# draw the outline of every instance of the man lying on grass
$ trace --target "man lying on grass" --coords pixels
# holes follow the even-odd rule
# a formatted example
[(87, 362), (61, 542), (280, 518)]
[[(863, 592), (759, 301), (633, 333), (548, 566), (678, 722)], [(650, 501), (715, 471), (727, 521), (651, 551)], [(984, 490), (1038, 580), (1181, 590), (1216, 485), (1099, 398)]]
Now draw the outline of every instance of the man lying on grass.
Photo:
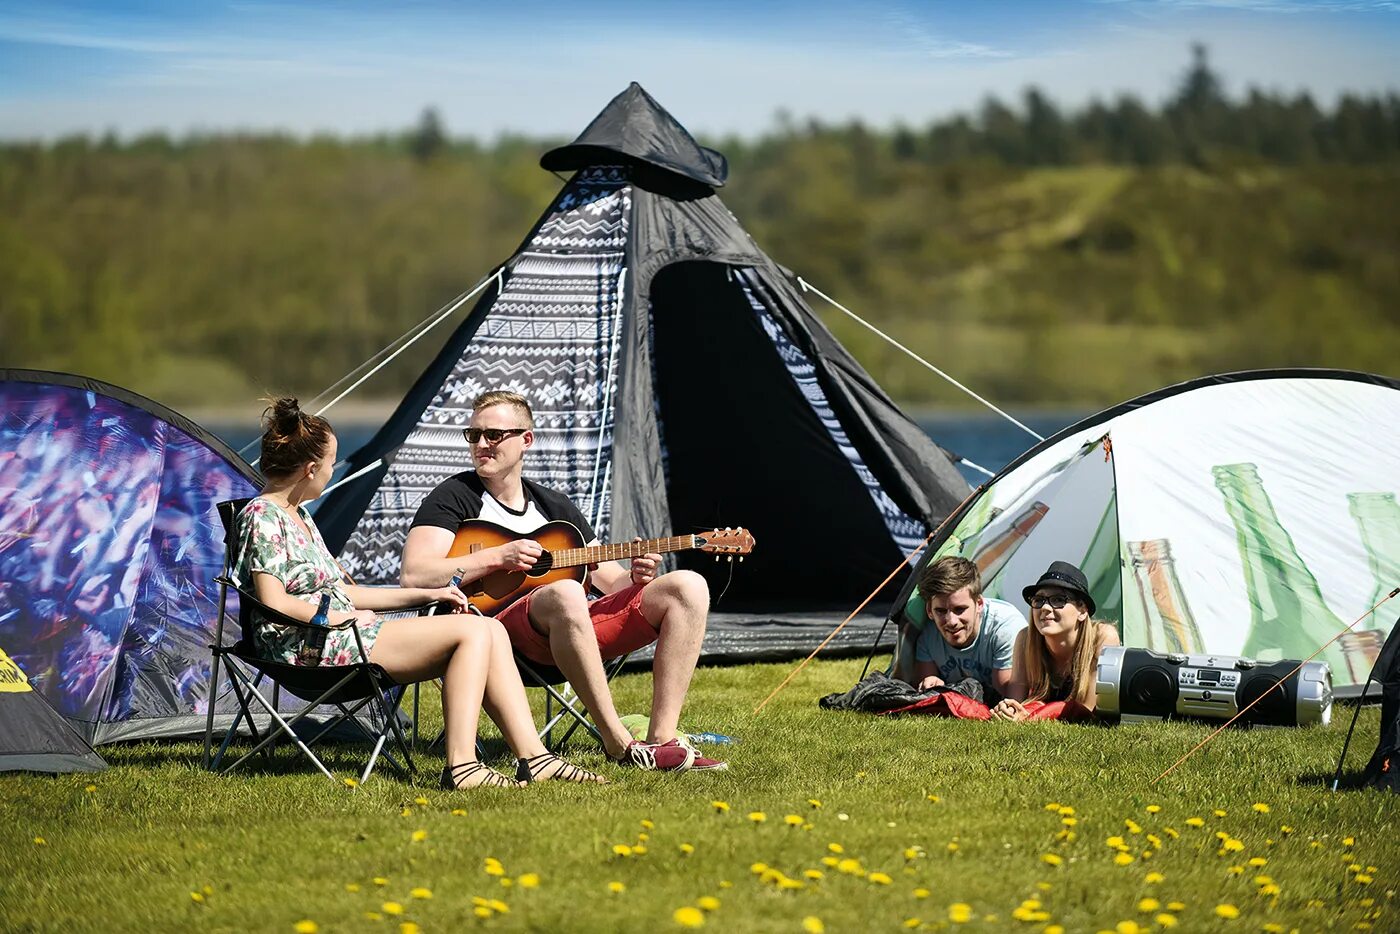
[(930, 563), (921, 574), (915, 598), (909, 602), (913, 612), (921, 610), (931, 625), (925, 625), (918, 636), (914, 652), (913, 684), (923, 690), (956, 684), (970, 678), (981, 685), (984, 702), (990, 706), (1004, 696), (1011, 685), (1013, 650), (1018, 635), (1026, 628), (1026, 620), (1010, 602), (984, 598), (978, 568), (970, 559), (947, 555)]

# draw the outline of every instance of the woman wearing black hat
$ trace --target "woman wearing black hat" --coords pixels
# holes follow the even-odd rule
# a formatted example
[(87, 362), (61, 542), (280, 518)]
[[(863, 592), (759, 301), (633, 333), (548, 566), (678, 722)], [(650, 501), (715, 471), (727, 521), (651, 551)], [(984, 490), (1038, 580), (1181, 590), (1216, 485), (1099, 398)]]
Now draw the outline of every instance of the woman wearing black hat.
[(1091, 710), (1096, 702), (1095, 681), (1098, 657), (1102, 647), (1120, 645), (1116, 628), (1111, 624), (1094, 620), (1095, 603), (1088, 591), (1087, 579), (1080, 569), (1066, 562), (1055, 561), (1035, 584), (1023, 589), (1023, 597), (1031, 607), (1031, 625), (1019, 634), (1014, 651), (1011, 683), (1006, 698), (991, 710), (995, 718), (1016, 721), (1030, 716), (1021, 701), (1074, 701)]

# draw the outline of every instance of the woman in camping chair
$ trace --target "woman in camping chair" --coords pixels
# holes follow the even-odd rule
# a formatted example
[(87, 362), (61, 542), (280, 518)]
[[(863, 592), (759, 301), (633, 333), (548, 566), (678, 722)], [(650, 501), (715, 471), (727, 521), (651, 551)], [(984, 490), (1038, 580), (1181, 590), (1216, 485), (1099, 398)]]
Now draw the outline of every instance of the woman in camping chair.
[[(323, 594), (330, 594), (330, 626), (356, 621), (369, 660), (402, 684), (442, 677), (447, 760), (441, 779), (447, 788), (516, 786), (543, 779), (601, 783), (604, 778), (548, 754), (535, 732), (525, 692), (504, 629), (497, 620), (466, 614), (467, 598), (455, 587), (433, 588), (370, 587), (347, 584), (304, 504), (318, 497), (327, 486), (337, 454), (337, 440), (326, 419), (302, 412), (294, 398), (279, 398), (264, 413), (260, 465), (266, 482), (259, 496), (251, 500), (238, 517), (238, 556), (233, 576), (274, 611), (310, 622)], [(518, 760), (515, 780), (479, 763), (475, 753), (478, 722), (483, 703)], [(266, 657), (296, 665), (310, 630), (264, 620), (255, 625), (255, 643)], [(353, 632), (348, 628), (328, 629), (317, 661), (335, 665), (360, 661)], [(449, 603), (464, 612), (453, 615), (384, 620), (375, 613), (437, 602)]]
[(1018, 635), (1013, 651), (1012, 675), (1007, 697), (991, 709), (994, 718), (1013, 721), (1025, 720), (1031, 715), (1022, 701), (1072, 701), (1091, 711), (1096, 703), (1095, 681), (1099, 653), (1103, 647), (1121, 644), (1115, 626), (1091, 618), (1097, 606), (1088, 591), (1087, 579), (1080, 569), (1066, 562), (1055, 561), (1034, 585), (1025, 588), (1022, 595), (1031, 608), (1031, 624)]

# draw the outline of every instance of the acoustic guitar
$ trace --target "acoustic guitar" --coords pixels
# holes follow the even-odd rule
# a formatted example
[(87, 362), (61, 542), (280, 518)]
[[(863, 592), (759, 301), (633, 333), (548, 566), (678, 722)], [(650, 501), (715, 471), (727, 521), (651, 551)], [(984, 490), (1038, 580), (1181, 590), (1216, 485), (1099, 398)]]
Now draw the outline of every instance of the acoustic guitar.
[(726, 529), (632, 542), (587, 546), (579, 529), (567, 521), (551, 521), (525, 536), (485, 520), (469, 520), (457, 531), (448, 557), (466, 555), (527, 537), (537, 542), (545, 549), (530, 571), (497, 571), (462, 586), (473, 606), (488, 617), (534, 588), (561, 580), (585, 581), (588, 565), (637, 557), (650, 553), (660, 554), (696, 549), (716, 555), (740, 556), (750, 553), (755, 543), (752, 533), (742, 528)]

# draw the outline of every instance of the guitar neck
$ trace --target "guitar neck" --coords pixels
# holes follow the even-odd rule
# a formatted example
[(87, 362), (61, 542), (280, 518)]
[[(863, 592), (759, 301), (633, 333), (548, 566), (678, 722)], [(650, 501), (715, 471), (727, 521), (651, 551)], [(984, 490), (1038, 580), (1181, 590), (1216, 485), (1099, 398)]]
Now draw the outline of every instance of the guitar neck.
[(696, 535), (690, 534), (632, 542), (564, 549), (551, 551), (552, 567), (572, 567), (633, 558), (649, 553), (662, 554), (692, 549), (698, 546)]

